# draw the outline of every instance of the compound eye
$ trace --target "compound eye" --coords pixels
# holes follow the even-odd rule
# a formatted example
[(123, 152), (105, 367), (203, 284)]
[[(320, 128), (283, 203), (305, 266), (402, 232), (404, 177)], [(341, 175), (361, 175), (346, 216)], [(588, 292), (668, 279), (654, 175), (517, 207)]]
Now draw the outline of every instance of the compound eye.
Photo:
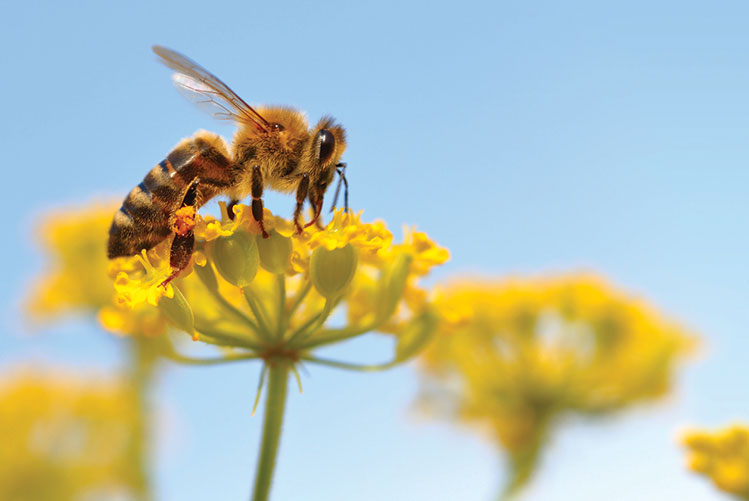
[(331, 159), (335, 150), (335, 138), (331, 132), (325, 129), (321, 129), (317, 134), (319, 147), (319, 160), (321, 165), (327, 164)]
[(283, 131), (284, 129), (283, 125), (282, 125), (278, 123), (271, 123), (270, 125), (273, 131), (278, 132)]

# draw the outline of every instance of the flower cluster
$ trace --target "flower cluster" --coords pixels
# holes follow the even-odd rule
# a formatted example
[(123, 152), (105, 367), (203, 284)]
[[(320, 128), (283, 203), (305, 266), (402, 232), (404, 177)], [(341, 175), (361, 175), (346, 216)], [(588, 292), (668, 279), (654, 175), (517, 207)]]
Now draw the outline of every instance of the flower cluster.
[(132, 405), (134, 394), (130, 386), (119, 381), (104, 382), (100, 380), (95, 384), (57, 372), (44, 374), (21, 371), (15, 374), (6, 375), (0, 385), (0, 465), (0, 499), (96, 499), (122, 496), (135, 498), (143, 492), (141, 466), (134, 459), (133, 451), (137, 450), (142, 440), (138, 433), (138, 417)]
[(566, 414), (600, 415), (661, 396), (669, 390), (674, 364), (693, 346), (693, 338), (680, 327), (665, 319), (650, 307), (615, 290), (600, 279), (590, 276), (564, 276), (558, 278), (456, 283), (446, 288), (433, 302), (443, 319), (435, 339), (424, 354), (422, 366), (426, 375), (422, 401), (432, 410), (480, 425), (489, 430), (507, 453), (511, 470), (507, 493), (520, 487), (530, 478), (542, 448), (558, 418)]
[[(311, 227), (298, 235), (291, 222), (265, 211), (264, 218), (269, 238), (263, 238), (249, 207), (241, 204), (233, 207), (234, 213), (230, 218), (225, 204), (220, 203), (221, 219), (197, 215), (195, 223), (195, 250), (189, 267), (167, 286), (162, 285), (172, 272), (169, 262), (170, 240), (165, 241), (142, 255), (115, 259), (109, 267), (116, 291), (116, 303), (124, 308), (159, 310), (173, 327), (187, 332), (196, 340), (238, 350), (237, 356), (268, 358), (281, 356), (294, 360), (317, 361), (309, 352), (316, 347), (352, 338), (371, 331), (398, 333), (395, 361), (402, 361), (424, 343), (434, 323), (434, 315), (426, 301), (427, 293), (419, 286), (418, 279), (449, 258), (448, 252), (435, 244), (422, 232), (408, 232), (403, 243), (393, 243), (393, 236), (383, 222), (364, 223), (360, 215), (338, 210), (327, 226)], [(334, 325), (339, 316), (333, 314), (336, 309), (346, 310), (344, 325)]]
[(749, 427), (742, 425), (734, 425), (715, 432), (700, 430), (692, 430), (685, 433), (682, 440), (688, 451), (688, 466), (692, 471), (707, 476), (720, 489), (735, 496), (739, 499), (749, 500)]

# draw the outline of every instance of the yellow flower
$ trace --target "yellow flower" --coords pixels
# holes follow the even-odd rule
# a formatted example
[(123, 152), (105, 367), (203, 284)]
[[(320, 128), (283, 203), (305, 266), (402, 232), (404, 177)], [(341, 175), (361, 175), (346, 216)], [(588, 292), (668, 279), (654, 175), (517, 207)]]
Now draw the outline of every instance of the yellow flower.
[(737, 424), (714, 432), (696, 429), (685, 432), (682, 437), (682, 443), (688, 450), (687, 465), (692, 471), (702, 474), (711, 479), (718, 488), (733, 495), (739, 499), (749, 500), (749, 427)]
[(96, 203), (89, 207), (56, 211), (53, 215), (46, 217), (39, 225), (39, 239), (48, 256), (47, 270), (37, 281), (27, 301), (27, 310), (37, 320), (48, 320), (64, 313), (96, 311), (100, 306), (110, 303), (112, 295), (112, 285), (106, 274), (108, 263), (106, 255), (106, 236), (116, 205), (105, 203)]
[(63, 314), (92, 314), (97, 316), (105, 329), (116, 333), (156, 335), (166, 332), (166, 319), (146, 303), (133, 309), (123, 306), (128, 301), (117, 301), (118, 296), (111, 279), (119, 272), (132, 273), (135, 278), (144, 268), (138, 259), (130, 260), (119, 259), (111, 262), (106, 257), (107, 236), (117, 204), (97, 203), (75, 209), (59, 210), (53, 215), (45, 217), (39, 225), (42, 245), (47, 254), (48, 269), (37, 281), (26, 301), (28, 314), (33, 320), (49, 321)]
[[(409, 232), (403, 244), (393, 244), (393, 236), (383, 222), (365, 223), (360, 215), (338, 210), (324, 228), (311, 227), (298, 234), (291, 222), (265, 211), (265, 226), (272, 237), (263, 239), (249, 207), (242, 204), (234, 206), (235, 219), (228, 218), (225, 204), (221, 204), (221, 221), (198, 214), (195, 219), (195, 247), (200, 263), (183, 271), (166, 290), (160, 285), (170, 273), (168, 240), (144, 255), (115, 260), (110, 269), (120, 302), (129, 305), (158, 305), (170, 320), (182, 318), (181, 326), (174, 320), (172, 327), (193, 331), (194, 338), (208, 343), (252, 351), (262, 357), (282, 352), (292, 357), (307, 357), (311, 348), (374, 331), (385, 331), (398, 335), (399, 330), (392, 328), (394, 322), (405, 328), (418, 319), (418, 325), (431, 325), (420, 317), (429, 307), (426, 291), (421, 289), (418, 282), (433, 266), (443, 263), (448, 257), (447, 251), (437, 246), (423, 233)], [(329, 327), (328, 320), (336, 309), (345, 307), (351, 319), (349, 326)], [(108, 312), (102, 319), (110, 324), (123, 323), (122, 318)], [(172, 309), (162, 308), (165, 298), (172, 296), (173, 291)], [(411, 353), (410, 347), (399, 346), (400, 353)]]
[[(141, 262), (143, 269), (135, 273), (128, 273), (124, 271), (118, 271), (114, 283), (114, 287), (117, 292), (116, 300), (120, 304), (133, 308), (146, 302), (156, 307), (160, 298), (164, 296), (171, 298), (175, 295), (171, 284), (163, 285), (165, 281), (172, 274), (168, 259), (161, 259), (155, 268), (151, 263), (147, 253), (144, 249), (140, 255), (135, 257)], [(169, 249), (168, 242), (163, 242), (153, 250), (157, 252)]]
[(0, 386), (0, 475), (0, 499), (10, 500), (39, 499), (85, 499), (117, 494), (133, 497), (139, 494), (142, 486), (138, 484), (141, 475), (131, 453), (141, 439), (137, 430), (137, 417), (133, 404), (134, 394), (131, 387), (119, 381), (107, 381), (100, 378), (88, 378), (86, 382), (63, 373), (53, 372), (38, 375), (27, 370), (5, 375)]
[(651, 307), (616, 290), (595, 276), (563, 276), (541, 279), (516, 279), (499, 282), (465, 281), (444, 286), (436, 295), (432, 305), (442, 317), (436, 340), (424, 354), (422, 368), (428, 377), (422, 401), (435, 409), (452, 409), (449, 414), (474, 425), (489, 429), (508, 455), (511, 471), (507, 492), (513, 492), (529, 480), (543, 446), (561, 417), (573, 413), (595, 416), (616, 411), (664, 395), (669, 390), (675, 365), (693, 346), (694, 338), (677, 324), (664, 318)]

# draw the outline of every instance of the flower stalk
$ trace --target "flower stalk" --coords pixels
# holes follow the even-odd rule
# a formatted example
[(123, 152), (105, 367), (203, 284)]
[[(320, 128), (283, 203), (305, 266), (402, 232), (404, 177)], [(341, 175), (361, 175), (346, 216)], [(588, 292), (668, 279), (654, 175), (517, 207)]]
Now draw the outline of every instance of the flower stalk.
[(284, 357), (278, 357), (266, 361), (268, 374), (268, 380), (263, 427), (263, 433), (255, 477), (252, 499), (254, 501), (264, 501), (268, 500), (280, 442), (282, 427), (287, 396), (288, 382), (290, 371), (290, 362)]

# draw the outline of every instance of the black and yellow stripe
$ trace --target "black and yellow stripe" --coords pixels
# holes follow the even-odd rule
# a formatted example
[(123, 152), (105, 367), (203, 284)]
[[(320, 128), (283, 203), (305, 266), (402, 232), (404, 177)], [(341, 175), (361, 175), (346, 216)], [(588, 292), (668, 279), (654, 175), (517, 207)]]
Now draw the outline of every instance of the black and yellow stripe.
[(108, 258), (137, 254), (142, 249), (150, 249), (170, 235), (170, 215), (179, 207), (186, 184), (183, 173), (174, 168), (172, 163), (167, 158), (151, 169), (142, 182), (132, 189), (115, 215), (109, 232)]

